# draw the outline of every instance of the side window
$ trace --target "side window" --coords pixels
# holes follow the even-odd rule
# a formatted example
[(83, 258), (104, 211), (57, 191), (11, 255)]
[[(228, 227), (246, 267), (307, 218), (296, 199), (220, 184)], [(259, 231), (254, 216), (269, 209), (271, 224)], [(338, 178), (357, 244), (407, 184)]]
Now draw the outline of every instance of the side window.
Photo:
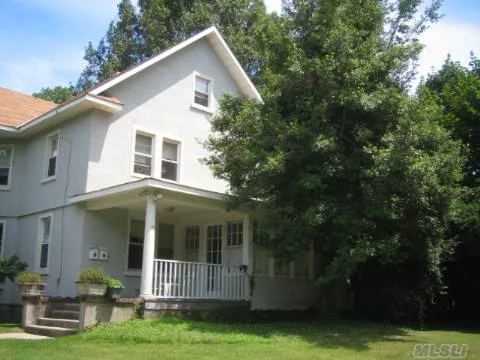
[(5, 241), (6, 223), (7, 222), (1, 221), (0, 222), (0, 259), (3, 258), (4, 250), (3, 251)]
[(52, 230), (52, 225), (53, 215), (47, 215), (39, 217), (39, 250), (40, 248), (38, 262), (40, 271), (47, 271), (49, 262), (49, 252), (51, 240)]
[(135, 143), (134, 156), (133, 173), (148, 176), (152, 176), (153, 172), (152, 166), (153, 162), (153, 135), (142, 133), (136, 132)]
[(143, 255), (144, 231), (145, 221), (135, 220), (132, 219), (130, 223), (130, 230), (128, 248), (128, 257), (127, 268), (130, 270), (138, 270), (142, 269)]
[(0, 190), (6, 190), (10, 189), (13, 160), (13, 145), (0, 145)]
[(44, 178), (47, 180), (55, 179), (57, 172), (58, 155), (59, 145), (59, 132), (57, 131), (47, 136), (46, 147), (46, 156), (44, 172)]
[(165, 179), (174, 181), (178, 181), (179, 165), (179, 153), (180, 143), (169, 140), (164, 140), (162, 146), (162, 164), (161, 175), (162, 179)]

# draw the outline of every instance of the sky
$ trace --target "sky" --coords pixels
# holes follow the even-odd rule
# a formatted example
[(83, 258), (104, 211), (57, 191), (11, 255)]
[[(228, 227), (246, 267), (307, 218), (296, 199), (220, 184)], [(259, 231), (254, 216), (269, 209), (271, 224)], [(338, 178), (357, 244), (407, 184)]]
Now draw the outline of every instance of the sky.
[[(76, 82), (85, 64), (83, 58), (85, 46), (91, 41), (95, 46), (105, 33), (109, 23), (115, 17), (117, 0), (0, 0), (0, 86), (29, 94), (44, 88)], [(425, 76), (435, 69), (439, 69), (450, 52), (453, 59), (468, 65), (471, 50), (480, 58), (480, 0), (444, 0), (441, 12), (444, 16), (439, 22), (434, 24), (422, 35), (421, 40), (426, 46), (420, 59), (419, 74)], [(281, 0), (265, 0), (268, 11), (281, 11)]]

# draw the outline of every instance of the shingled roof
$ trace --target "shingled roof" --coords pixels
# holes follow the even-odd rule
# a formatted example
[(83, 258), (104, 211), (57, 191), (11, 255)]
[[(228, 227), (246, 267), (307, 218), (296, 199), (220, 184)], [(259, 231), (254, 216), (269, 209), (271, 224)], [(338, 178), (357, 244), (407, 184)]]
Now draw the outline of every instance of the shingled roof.
[(57, 104), (11, 90), (0, 87), (0, 125), (17, 126), (42, 114), (52, 109), (57, 106)]

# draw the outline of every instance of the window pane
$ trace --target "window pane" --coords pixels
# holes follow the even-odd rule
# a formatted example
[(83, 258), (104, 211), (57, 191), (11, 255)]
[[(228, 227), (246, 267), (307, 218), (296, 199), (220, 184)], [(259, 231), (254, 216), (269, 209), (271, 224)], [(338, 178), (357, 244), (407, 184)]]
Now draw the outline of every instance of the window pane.
[(289, 274), (289, 262), (285, 260), (281, 259), (275, 259), (275, 275), (286, 276), (290, 275)]
[(297, 255), (295, 258), (294, 262), (295, 266), (295, 276), (298, 277), (308, 277), (309, 275), (309, 253), (307, 252), (301, 252), (303, 253)]
[(41, 245), (40, 264), (40, 268), (46, 268), (48, 265), (48, 254), (49, 244), (47, 243)]
[(162, 154), (162, 158), (166, 160), (174, 161), (175, 162), (177, 161), (178, 153), (178, 144), (169, 142), (163, 142)]
[(130, 237), (138, 237), (142, 239), (141, 243), (142, 242), (143, 243), (144, 232), (145, 230), (145, 225), (144, 221), (138, 220), (131, 220), (130, 231)]
[(0, 168), (0, 185), (8, 185), (9, 173), (9, 169), (7, 168)]
[(196, 79), (196, 85), (195, 90), (203, 93), (208, 94), (209, 81), (200, 77), (197, 76)]
[(152, 153), (152, 137), (147, 136), (139, 134), (136, 134), (135, 152), (143, 154), (151, 155)]
[(171, 180), (176, 181), (177, 181), (177, 164), (175, 163), (170, 162), (166, 161), (162, 161), (162, 178)]
[(49, 217), (47, 217), (42, 219), (43, 234), (43, 238), (42, 239), (43, 243), (48, 243), (50, 239), (51, 225), (51, 218)]
[(140, 174), (147, 175), (151, 176), (151, 161), (152, 161), (151, 157), (143, 156), (145, 155), (140, 155), (136, 154), (135, 157), (134, 168), (134, 172)]
[(47, 177), (55, 176), (56, 172), (56, 162), (57, 156), (50, 158), (49, 157), (48, 162)]
[(208, 94), (204, 94), (197, 91), (195, 91), (195, 95), (194, 102), (198, 104), (203, 106), (208, 107), (209, 103)]
[(3, 246), (4, 229), (4, 224), (2, 223), (0, 223), (0, 256), (2, 255), (2, 251), (3, 249), (2, 244)]
[(55, 156), (57, 155), (58, 145), (58, 135), (54, 135), (49, 138), (49, 148), (50, 146), (49, 156)]
[(10, 168), (12, 150), (11, 147), (0, 146), (0, 168)]
[(128, 269), (141, 269), (142, 267), (143, 253), (143, 245), (130, 244), (129, 246), (128, 255)]

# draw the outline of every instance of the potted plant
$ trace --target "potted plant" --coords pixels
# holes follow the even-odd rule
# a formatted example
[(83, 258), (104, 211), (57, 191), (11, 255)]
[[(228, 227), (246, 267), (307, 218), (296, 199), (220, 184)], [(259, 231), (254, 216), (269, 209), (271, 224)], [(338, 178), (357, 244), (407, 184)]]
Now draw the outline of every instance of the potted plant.
[(77, 291), (79, 296), (104, 296), (108, 287), (105, 283), (105, 278), (106, 276), (103, 269), (98, 267), (92, 267), (88, 268), (82, 269), (78, 275), (78, 280), (76, 281), (77, 287)]
[(112, 299), (116, 299), (119, 298), (122, 290), (125, 287), (123, 283), (119, 280), (115, 278), (108, 276), (106, 276), (104, 281), (107, 286), (107, 295), (111, 297)]
[(15, 281), (20, 288), (21, 296), (43, 296), (45, 291), (45, 283), (42, 283), (41, 275), (39, 273), (28, 271), (22, 271), (15, 277)]

